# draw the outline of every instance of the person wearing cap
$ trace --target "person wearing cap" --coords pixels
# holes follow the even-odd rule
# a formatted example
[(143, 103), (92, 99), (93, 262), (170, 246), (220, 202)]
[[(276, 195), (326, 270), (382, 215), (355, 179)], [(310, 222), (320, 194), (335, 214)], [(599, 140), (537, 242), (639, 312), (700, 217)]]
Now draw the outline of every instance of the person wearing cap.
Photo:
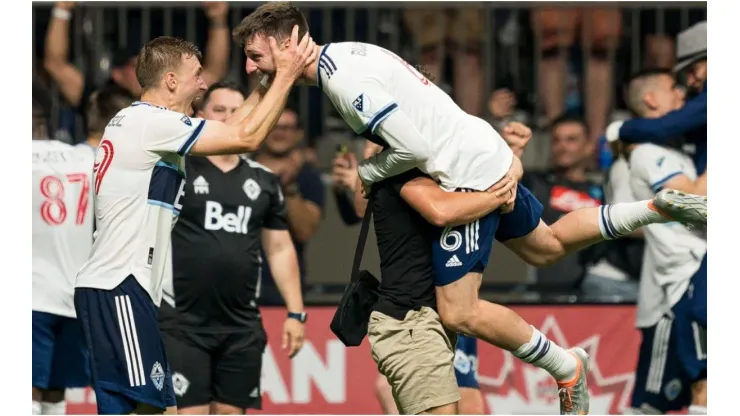
[[(45, 41), (44, 67), (58, 86), (62, 95), (69, 105), (78, 109), (86, 109), (90, 96), (97, 86), (91, 84), (80, 69), (75, 67), (69, 60), (69, 28), (75, 2), (57, 2), (54, 6)], [(227, 2), (206, 2), (203, 7), (210, 23), (210, 28), (202, 76), (207, 85), (217, 82), (224, 76), (228, 68), (231, 41), (229, 28), (227, 23), (228, 7)], [(136, 77), (136, 66), (139, 48), (129, 45), (112, 53), (109, 84), (117, 85), (127, 90), (133, 98), (138, 98), (142, 90)]]
[(686, 143), (694, 147), (694, 153), (693, 157), (697, 170), (700, 175), (706, 171), (707, 159), (707, 45), (707, 24), (705, 20), (679, 33), (677, 40), (677, 64), (674, 69), (675, 74), (685, 77), (689, 93), (695, 94), (691, 99), (687, 100), (684, 106), (659, 118), (651, 119), (636, 118), (628, 121), (617, 121), (610, 124), (606, 131), (606, 139), (610, 142), (619, 141), (632, 144), (645, 143), (652, 143), (660, 145), (667, 144), (682, 136), (686, 139)]

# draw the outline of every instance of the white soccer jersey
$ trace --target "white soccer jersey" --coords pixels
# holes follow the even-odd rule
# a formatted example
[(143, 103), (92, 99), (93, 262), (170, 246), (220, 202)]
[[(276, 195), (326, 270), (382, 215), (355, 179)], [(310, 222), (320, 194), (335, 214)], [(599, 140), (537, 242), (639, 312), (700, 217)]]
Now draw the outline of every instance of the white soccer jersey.
[[(637, 327), (651, 327), (679, 301), (687, 289), (691, 278), (699, 268), (707, 249), (706, 236), (704, 232), (697, 230), (691, 230), (679, 223), (674, 222), (663, 224), (654, 224), (644, 227), (645, 232), (646, 246), (638, 299), (638, 308)], [(690, 157), (677, 150), (649, 144), (643, 144), (636, 147), (630, 154), (631, 186), (634, 196), (639, 200), (652, 199), (669, 180), (679, 175), (684, 175), (692, 181), (696, 180), (697, 175), (695, 167)]]
[(376, 133), (376, 129), (382, 121), (395, 111), (401, 110), (409, 117), (416, 129), (428, 143), (431, 156), (424, 166), (416, 166), (439, 181), (443, 189), (450, 191), (460, 188), (485, 190), (503, 177), (511, 166), (513, 154), (508, 145), (489, 123), (466, 113), (445, 93), (397, 55), (376, 45), (352, 42), (327, 44), (322, 48), (318, 62), (318, 85), (327, 95), (339, 113), (357, 134)]
[(32, 140), (32, 207), (33, 211), (32, 272), (32, 310), (68, 317), (76, 317), (73, 298), (76, 273), (89, 257), (93, 238), (93, 224), (92, 181), (94, 156), (90, 151), (54, 140)]
[(160, 305), (163, 275), (169, 258), (170, 233), (180, 210), (179, 200), (183, 193), (184, 178), (183, 159), (197, 140), (206, 121), (142, 102), (136, 102), (116, 115), (107, 126), (97, 152), (95, 163), (95, 208), (97, 229), (90, 259), (79, 272), (76, 286), (111, 290), (132, 274), (156, 304)]

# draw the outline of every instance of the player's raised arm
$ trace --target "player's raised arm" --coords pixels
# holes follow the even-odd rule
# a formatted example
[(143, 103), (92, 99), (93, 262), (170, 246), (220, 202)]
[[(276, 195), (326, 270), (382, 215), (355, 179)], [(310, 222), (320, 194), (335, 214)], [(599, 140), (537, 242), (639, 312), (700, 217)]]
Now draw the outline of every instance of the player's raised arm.
[(407, 171), (413, 168), (421, 166), (429, 159), (431, 150), (428, 142), (416, 128), (409, 117), (396, 107), (385, 119), (378, 122), (379, 126), (375, 127), (375, 133), (388, 143), (390, 147), (376, 155), (360, 163), (358, 167), (360, 176), (365, 184), (371, 184)]
[[(656, 194), (665, 189), (672, 189), (696, 195), (707, 195), (707, 181), (706, 172), (694, 181), (688, 177), (680, 159), (676, 159), (671, 150), (652, 145), (643, 145), (635, 148), (631, 153), (629, 158), (631, 169), (634, 175), (648, 183)], [(691, 163), (688, 158), (682, 163)]]
[(200, 137), (193, 145), (191, 152), (197, 155), (227, 154), (252, 152), (258, 149), (261, 143), (277, 121), (286, 103), (288, 95), (294, 82), (299, 78), (307, 66), (313, 63), (316, 57), (317, 48), (307, 33), (299, 44), (297, 26), (293, 32), (289, 46), (282, 50), (278, 49), (275, 41), (271, 39), (271, 47), (276, 64), (276, 75), (270, 87), (256, 106), (249, 112), (249, 108), (258, 98), (248, 99), (236, 113), (232, 123), (241, 115), (249, 113), (240, 123), (232, 125), (213, 121), (209, 121), (204, 127)]

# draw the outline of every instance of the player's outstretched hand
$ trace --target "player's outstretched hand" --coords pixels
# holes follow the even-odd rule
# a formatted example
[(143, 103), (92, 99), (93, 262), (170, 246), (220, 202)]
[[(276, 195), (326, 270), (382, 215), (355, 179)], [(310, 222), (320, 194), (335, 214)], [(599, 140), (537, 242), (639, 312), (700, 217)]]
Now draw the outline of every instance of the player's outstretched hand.
[(289, 43), (285, 48), (281, 49), (273, 36), (269, 38), (270, 47), (275, 61), (277, 75), (284, 76), (294, 82), (303, 74), (304, 70), (316, 60), (318, 54), (318, 50), (315, 43), (307, 32), (298, 43), (298, 26), (296, 25), (293, 29)]
[(298, 353), (302, 347), (304, 342), (304, 324), (295, 319), (289, 318), (284, 322), (282, 345), (282, 349), (288, 352), (289, 358), (293, 358)]

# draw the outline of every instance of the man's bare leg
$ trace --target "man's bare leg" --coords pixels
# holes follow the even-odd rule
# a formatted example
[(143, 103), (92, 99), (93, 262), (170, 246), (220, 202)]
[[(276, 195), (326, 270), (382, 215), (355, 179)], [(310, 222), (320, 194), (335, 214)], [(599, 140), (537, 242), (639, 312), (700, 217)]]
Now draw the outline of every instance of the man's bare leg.
[(523, 237), (503, 242), (507, 247), (529, 264), (539, 267), (551, 265), (569, 254), (601, 241), (610, 240), (627, 236), (643, 226), (677, 221), (706, 224), (706, 197), (679, 193), (669, 190), (659, 193), (656, 199), (627, 203), (621, 203), (577, 210), (567, 214), (550, 226), (541, 221), (536, 229)]
[(480, 390), (473, 388), (459, 387), (461, 398), (458, 404), (458, 413), (464, 415), (481, 415), (485, 414), (485, 406), (483, 401), (483, 397)]
[(576, 358), (570, 353), (550, 341), (511, 309), (478, 298), (482, 274), (471, 272), (455, 282), (435, 288), (439, 313), (444, 324), (451, 330), (475, 337), (495, 346), (511, 352), (524, 361), (546, 370), (558, 381), (568, 381), (577, 376), (578, 366)]
[(691, 404), (688, 409), (688, 415), (707, 415), (707, 379), (694, 382), (691, 387), (691, 396), (692, 394)]
[(385, 376), (384, 377), (381, 373), (376, 380), (374, 387), (374, 391), (376, 398), (381, 406), (381, 410), (384, 415), (398, 415), (399, 413), (395, 400), (393, 396), (392, 389)]

